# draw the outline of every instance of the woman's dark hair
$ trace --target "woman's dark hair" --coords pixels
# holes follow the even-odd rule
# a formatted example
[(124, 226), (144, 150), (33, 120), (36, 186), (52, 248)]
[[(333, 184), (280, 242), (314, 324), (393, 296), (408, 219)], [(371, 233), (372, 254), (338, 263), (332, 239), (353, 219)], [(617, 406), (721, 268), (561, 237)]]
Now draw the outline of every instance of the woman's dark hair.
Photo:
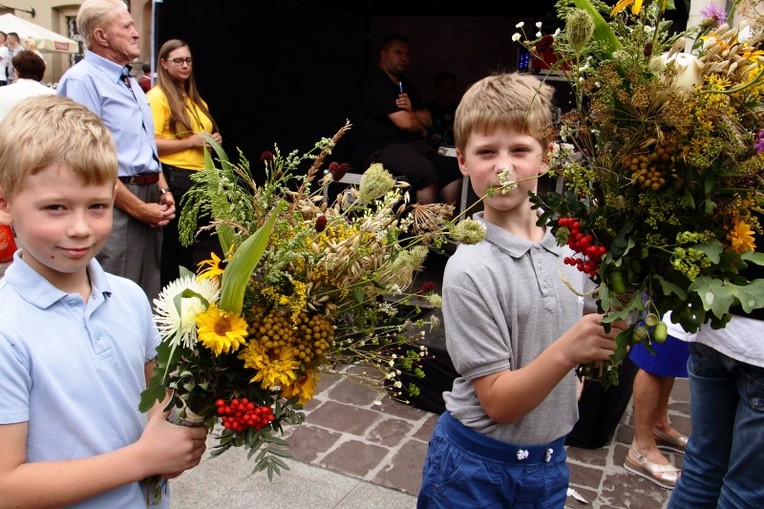
[(44, 60), (38, 55), (32, 51), (28, 50), (23, 50), (13, 57), (12, 62), (13, 68), (17, 71), (19, 79), (28, 79), (38, 81), (42, 81), (46, 67)]

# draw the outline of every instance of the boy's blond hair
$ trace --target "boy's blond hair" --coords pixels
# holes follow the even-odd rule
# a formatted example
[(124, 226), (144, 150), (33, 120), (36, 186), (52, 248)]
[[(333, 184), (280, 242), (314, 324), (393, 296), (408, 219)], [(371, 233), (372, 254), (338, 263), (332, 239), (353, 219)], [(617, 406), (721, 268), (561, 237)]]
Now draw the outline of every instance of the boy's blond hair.
[(70, 99), (53, 95), (30, 97), (21, 102), (4, 118), (0, 132), (0, 186), (6, 200), (15, 196), (22, 188), (28, 177), (51, 165), (63, 165), (69, 168), (87, 185), (116, 183), (118, 165), (116, 149), (110, 132), (104, 125), (99, 117), (84, 106)]
[(555, 90), (532, 75), (516, 73), (497, 74), (486, 77), (475, 83), (465, 92), (457, 108), (454, 123), (454, 135), (456, 147), (464, 153), (469, 136), (474, 132), (481, 133), (490, 133), (500, 128), (511, 129), (533, 136), (539, 140), (543, 147), (547, 147), (552, 138), (552, 98)]

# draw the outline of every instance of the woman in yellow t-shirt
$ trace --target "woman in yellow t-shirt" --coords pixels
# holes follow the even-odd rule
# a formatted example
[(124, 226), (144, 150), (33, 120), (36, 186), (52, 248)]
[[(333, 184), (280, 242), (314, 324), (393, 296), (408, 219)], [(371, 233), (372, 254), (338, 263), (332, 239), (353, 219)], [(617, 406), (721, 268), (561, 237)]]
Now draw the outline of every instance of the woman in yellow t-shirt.
[(179, 274), (179, 265), (194, 270), (193, 246), (186, 247), (179, 242), (178, 221), (182, 212), (181, 199), (193, 184), (190, 173), (204, 168), (204, 154), (205, 138), (198, 133), (205, 133), (218, 143), (222, 143), (222, 137), (205, 101), (201, 98), (195, 83), (192, 66), (193, 62), (188, 44), (182, 40), (172, 39), (163, 44), (158, 54), (157, 83), (147, 94), (153, 114), (156, 142), (165, 177), (176, 201), (176, 218), (164, 227), (161, 260), (161, 287), (177, 278)]

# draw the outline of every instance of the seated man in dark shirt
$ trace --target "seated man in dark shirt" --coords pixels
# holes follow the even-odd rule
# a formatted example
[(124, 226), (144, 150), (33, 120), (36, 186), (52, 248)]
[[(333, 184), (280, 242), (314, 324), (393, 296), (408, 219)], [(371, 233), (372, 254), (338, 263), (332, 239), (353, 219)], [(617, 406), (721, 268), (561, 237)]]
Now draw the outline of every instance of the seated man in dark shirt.
[(422, 204), (441, 202), (456, 204), (461, 184), (461, 175), (455, 158), (442, 156), (426, 140), (432, 119), (413, 83), (402, 75), (409, 65), (410, 46), (408, 40), (403, 36), (397, 34), (386, 37), (382, 44), (378, 63), (365, 78), (361, 86), (354, 113), (351, 119), (353, 126), (350, 132), (354, 147), (355, 164), (365, 168), (372, 163), (380, 163), (395, 176), (405, 178), (415, 192), (415, 201)]

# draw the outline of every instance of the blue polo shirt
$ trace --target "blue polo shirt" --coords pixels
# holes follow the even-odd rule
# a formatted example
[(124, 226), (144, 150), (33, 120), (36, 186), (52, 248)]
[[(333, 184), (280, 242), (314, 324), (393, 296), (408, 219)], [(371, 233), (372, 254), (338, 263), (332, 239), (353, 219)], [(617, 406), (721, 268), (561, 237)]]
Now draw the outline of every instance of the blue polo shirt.
[[(0, 396), (0, 425), (28, 421), (27, 462), (79, 459), (109, 452), (136, 442), (146, 425), (146, 415), (138, 411), (140, 394), (145, 388), (144, 363), (154, 357), (159, 338), (148, 300), (140, 287), (129, 280), (105, 273), (95, 259), (87, 266), (93, 291), (86, 304), (78, 293), (68, 294), (56, 288), (20, 258), (18, 251), (0, 282)], [(131, 483), (73, 507), (92, 508), (116, 507), (145, 509), (145, 496), (138, 483)], [(169, 497), (163, 496), (161, 507), (167, 507)]]
[(130, 77), (131, 87), (127, 87), (122, 81), (122, 71), (124, 67), (91, 51), (87, 50), (83, 59), (64, 73), (56, 88), (57, 95), (67, 97), (84, 105), (99, 116), (112, 134), (117, 149), (119, 165), (118, 175), (124, 177), (144, 173), (153, 173), (161, 171), (154, 135), (154, 128), (152, 112), (146, 96), (134, 78)]

